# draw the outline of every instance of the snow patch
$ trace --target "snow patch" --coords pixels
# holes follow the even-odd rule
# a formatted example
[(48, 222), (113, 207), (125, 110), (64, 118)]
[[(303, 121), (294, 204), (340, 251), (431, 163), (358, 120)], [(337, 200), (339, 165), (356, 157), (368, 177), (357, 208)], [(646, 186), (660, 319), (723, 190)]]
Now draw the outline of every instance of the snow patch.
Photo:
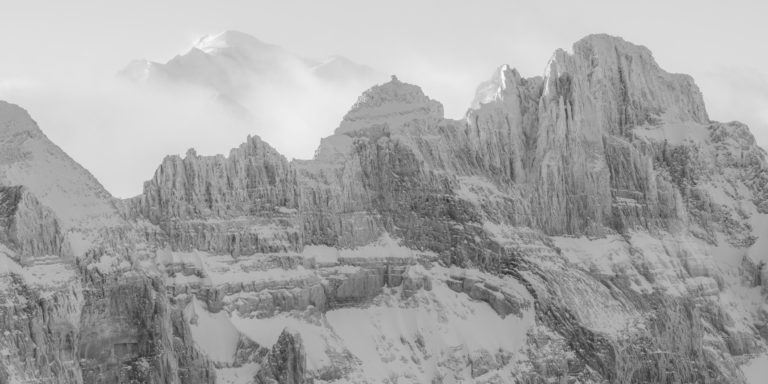
[(90, 264), (87, 267), (89, 270), (96, 269), (102, 274), (108, 274), (114, 272), (127, 270), (131, 268), (131, 264), (126, 260), (119, 256), (115, 255), (111, 255), (105, 254), (100, 257), (98, 261)]
[(533, 310), (525, 312), (523, 318), (508, 316), (502, 319), (487, 303), (472, 300), (466, 295), (452, 291), (445, 284), (439, 283), (430, 291), (420, 291), (408, 301), (399, 301), (396, 294), (384, 294), (369, 308), (347, 308), (329, 311), (326, 316), (331, 327), (342, 339), (347, 348), (362, 362), (362, 367), (368, 377), (377, 381), (385, 381), (395, 377), (405, 377), (415, 382), (429, 382), (446, 362), (458, 356), (481, 357), (484, 351), (493, 356), (500, 352), (515, 354), (525, 343), (527, 331), (535, 324)]
[(221, 368), (216, 370), (216, 383), (223, 384), (250, 384), (254, 383), (254, 378), (259, 371), (260, 365), (256, 363), (249, 363), (240, 367), (228, 368)]
[(768, 214), (754, 213), (750, 219), (750, 223), (752, 227), (752, 233), (757, 236), (757, 240), (749, 249), (747, 253), (748, 255), (753, 261), (758, 262), (768, 263)]
[(659, 125), (646, 125), (637, 127), (632, 131), (635, 135), (661, 142), (666, 141), (670, 144), (674, 145), (693, 144), (701, 144), (706, 143), (709, 138), (709, 131), (707, 126), (692, 121), (682, 122), (673, 122), (669, 121)]
[(562, 255), (570, 262), (580, 266), (589, 271), (594, 271), (604, 275), (615, 275), (613, 269), (615, 265), (628, 264), (631, 262), (629, 256), (629, 245), (620, 235), (610, 235), (603, 238), (592, 239), (585, 237), (551, 237), (557, 247), (561, 249)]
[(339, 262), (339, 259), (377, 259), (381, 260), (392, 259), (415, 259), (419, 256), (437, 256), (430, 252), (418, 252), (401, 245), (387, 233), (383, 233), (379, 239), (374, 242), (364, 246), (349, 249), (343, 248), (335, 248), (321, 245), (305, 246), (302, 255), (308, 258), (315, 258), (316, 262), (323, 264), (335, 264)]
[[(56, 288), (64, 286), (77, 279), (77, 275), (73, 266), (60, 259), (58, 256), (40, 257), (36, 258), (35, 263), (24, 268), (10, 256), (14, 253), (0, 243), (0, 277), (14, 275), (18, 276), (29, 286), (40, 288)], [(43, 291), (41, 293), (44, 297), (51, 292)]]
[(233, 362), (240, 336), (238, 331), (233, 325), (226, 312), (222, 311), (218, 313), (211, 313), (207, 311), (205, 304), (194, 298), (186, 308), (184, 312), (185, 318), (189, 323), (193, 340), (208, 357), (217, 362), (231, 363)]

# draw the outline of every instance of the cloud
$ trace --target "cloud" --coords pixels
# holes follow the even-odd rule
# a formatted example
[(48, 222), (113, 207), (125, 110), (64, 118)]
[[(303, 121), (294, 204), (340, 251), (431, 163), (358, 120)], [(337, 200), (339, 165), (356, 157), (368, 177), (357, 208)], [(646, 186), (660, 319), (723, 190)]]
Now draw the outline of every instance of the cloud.
[[(374, 85), (378, 81), (372, 80), (360, 80), (340, 81), (328, 80), (315, 76), (304, 67), (297, 67), (290, 70), (289, 76), (277, 81), (266, 79), (259, 80), (248, 94), (240, 98), (241, 102), (251, 113), (255, 133), (272, 145), (289, 158), (307, 159), (312, 157), (322, 137), (331, 135), (344, 116), (364, 91)], [(383, 75), (378, 82), (385, 81)]]
[(198, 91), (188, 90), (183, 93), (159, 93), (143, 90), (114, 78), (99, 82), (4, 82), (0, 87), (0, 98), (18, 104), (27, 110), (50, 139), (95, 175), (110, 192), (120, 197), (136, 196), (141, 190), (143, 181), (152, 177), (154, 170), (166, 154), (182, 153), (189, 147), (198, 147), (202, 153), (219, 153), (243, 140), (248, 133), (247, 127), (211, 102), (210, 96)]

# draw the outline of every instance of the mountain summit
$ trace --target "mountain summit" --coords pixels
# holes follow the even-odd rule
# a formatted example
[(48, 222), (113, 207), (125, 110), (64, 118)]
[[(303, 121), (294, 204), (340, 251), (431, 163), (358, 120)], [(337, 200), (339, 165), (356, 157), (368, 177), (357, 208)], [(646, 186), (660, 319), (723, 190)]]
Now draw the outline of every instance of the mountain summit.
[(362, 94), (344, 117), (342, 123), (335, 133), (344, 133), (352, 131), (360, 127), (368, 127), (378, 124), (392, 125), (392, 124), (417, 117), (427, 117), (443, 118), (443, 106), (438, 102), (431, 99), (424, 94), (420, 87), (414, 85), (401, 82), (393, 74), (391, 81), (371, 88)]
[[(16, 170), (18, 176), (0, 187), (0, 326), (0, 382), (135, 383), (551, 383), (758, 383), (765, 379), (753, 371), (768, 359), (768, 157), (743, 123), (710, 121), (700, 91), (690, 77), (661, 70), (648, 49), (608, 35), (592, 35), (575, 43), (572, 53), (556, 50), (542, 77), (525, 78), (506, 64), (478, 88), (474, 105), (461, 120), (445, 119), (440, 103), (395, 77), (362, 93), (332, 135), (323, 139), (313, 160), (289, 160), (256, 135), (224, 155), (202, 157), (195, 152), (165, 158), (138, 197), (113, 202), (120, 225), (107, 225), (86, 216), (94, 237), (78, 242), (78, 230), (58, 227), (59, 201), (90, 200), (99, 207), (103, 197), (70, 186), (95, 186), (80, 169), (56, 154), (22, 110), (0, 106), (0, 138), (13, 138), (1, 153), (0, 171)], [(236, 63), (239, 59), (195, 48), (177, 64), (193, 60)], [(41, 150), (16, 153), (16, 143), (44, 143)], [(64, 236), (82, 252), (65, 253)], [(47, 174), (43, 189), (34, 183), (38, 174)]]
[(252, 36), (242, 32), (232, 30), (228, 30), (218, 34), (201, 37), (198, 41), (194, 43), (193, 47), (202, 51), (208, 54), (215, 54), (226, 50), (241, 51), (258, 51), (283, 50), (277, 46), (266, 44)]
[(53, 209), (67, 229), (76, 229), (90, 232), (109, 227), (119, 219), (112, 197), (93, 176), (48, 139), (28, 113), (18, 106), (0, 100), (0, 159), (0, 186), (23, 186), (33, 194), (46, 206)]

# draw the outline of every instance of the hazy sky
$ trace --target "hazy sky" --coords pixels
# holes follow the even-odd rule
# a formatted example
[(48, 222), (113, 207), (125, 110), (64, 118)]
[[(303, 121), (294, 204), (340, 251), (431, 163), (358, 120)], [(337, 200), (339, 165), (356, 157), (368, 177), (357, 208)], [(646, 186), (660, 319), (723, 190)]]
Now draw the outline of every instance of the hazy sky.
[[(249, 128), (228, 129), (228, 117), (198, 111), (194, 97), (182, 104), (164, 97), (150, 98), (111, 89), (115, 73), (133, 59), (142, 58), (164, 62), (187, 49), (201, 36), (229, 29), (240, 30), (310, 58), (338, 54), (421, 86), (428, 95), (444, 103), (448, 117), (459, 118), (469, 105), (477, 85), (489, 77), (495, 68), (505, 63), (517, 68), (525, 76), (540, 75), (555, 48), (570, 48), (573, 42), (590, 33), (610, 33), (650, 48), (660, 65), (668, 71), (692, 74), (703, 92), (711, 118), (718, 120), (740, 120), (749, 124), (762, 146), (768, 144), (768, 90), (766, 6), (760, 1), (524, 1), (394, 0), (256, 1), (141, 0), (127, 1), (81, 0), (60, 1), (0, 0), (0, 48), (0, 98), (25, 106), (51, 139), (97, 176), (113, 194), (122, 197), (138, 194), (165, 154), (180, 153), (193, 146), (202, 154), (223, 153), (242, 142)], [(336, 128), (325, 124), (302, 140), (318, 140)], [(339, 101), (351, 106), (355, 100)], [(291, 153), (285, 143), (280, 150)]]

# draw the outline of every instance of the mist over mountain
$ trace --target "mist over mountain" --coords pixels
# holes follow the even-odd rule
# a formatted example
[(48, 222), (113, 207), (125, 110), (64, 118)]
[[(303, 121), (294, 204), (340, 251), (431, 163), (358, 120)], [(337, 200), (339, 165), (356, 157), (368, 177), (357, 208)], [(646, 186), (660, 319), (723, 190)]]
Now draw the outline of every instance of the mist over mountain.
[(226, 31), (219, 34), (206, 36), (199, 39), (188, 52), (175, 56), (165, 64), (136, 59), (120, 72), (119, 76), (138, 82), (165, 86), (180, 85), (195, 85), (214, 91), (214, 98), (250, 120), (258, 120), (256, 115), (266, 113), (271, 104), (260, 105), (259, 100), (264, 89), (282, 88), (286, 91), (303, 91), (303, 87), (312, 86), (333, 88), (339, 92), (352, 92), (358, 94), (372, 83), (382, 80), (383, 76), (368, 66), (360, 65), (338, 55), (319, 60), (303, 58), (280, 47), (262, 42), (254, 37), (238, 31)]

